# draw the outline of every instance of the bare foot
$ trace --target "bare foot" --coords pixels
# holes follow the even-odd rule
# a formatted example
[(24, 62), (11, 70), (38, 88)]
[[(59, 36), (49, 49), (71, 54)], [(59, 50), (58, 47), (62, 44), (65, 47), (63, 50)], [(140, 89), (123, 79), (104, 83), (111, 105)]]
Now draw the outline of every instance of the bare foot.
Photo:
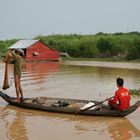
[(20, 97), (20, 101), (23, 102), (24, 100), (24, 98), (22, 97)]
[(19, 104), (20, 100), (21, 99), (17, 99), (17, 98), (11, 101), (16, 102), (18, 102)]

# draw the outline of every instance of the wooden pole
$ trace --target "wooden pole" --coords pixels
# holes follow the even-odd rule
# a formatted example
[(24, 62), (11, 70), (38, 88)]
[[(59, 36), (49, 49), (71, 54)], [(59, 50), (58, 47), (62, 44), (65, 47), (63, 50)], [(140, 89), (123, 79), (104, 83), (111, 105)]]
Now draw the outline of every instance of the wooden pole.
[(106, 101), (107, 101), (112, 98), (114, 98), (114, 96), (113, 96), (111, 97), (110, 97), (106, 99), (95, 104), (88, 107), (84, 109), (81, 109), (77, 112), (75, 113), (77, 114), (87, 110), (91, 108), (101, 104), (105, 102)]

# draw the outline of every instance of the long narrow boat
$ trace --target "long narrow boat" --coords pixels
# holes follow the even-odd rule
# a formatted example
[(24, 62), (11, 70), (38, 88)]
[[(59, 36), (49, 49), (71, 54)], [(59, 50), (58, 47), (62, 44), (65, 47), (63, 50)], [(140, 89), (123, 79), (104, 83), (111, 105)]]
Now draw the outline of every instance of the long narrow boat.
[[(120, 111), (121, 110), (110, 110), (107, 105), (102, 104), (100, 107), (92, 109), (81, 111), (79, 112), (80, 109), (91, 101), (87, 100), (71, 99), (61, 98), (43, 97), (29, 98), (25, 98), (24, 101), (20, 102), (19, 103), (14, 101), (15, 97), (8, 96), (8, 95), (1, 91), (0, 92), (0, 96), (7, 102), (11, 105), (23, 108), (38, 110), (52, 112), (65, 113), (82, 115), (99, 116), (117, 117), (123, 117), (128, 115), (134, 112), (140, 105), (140, 101), (138, 101), (128, 109)], [(99, 101), (94, 101), (96, 105)]]

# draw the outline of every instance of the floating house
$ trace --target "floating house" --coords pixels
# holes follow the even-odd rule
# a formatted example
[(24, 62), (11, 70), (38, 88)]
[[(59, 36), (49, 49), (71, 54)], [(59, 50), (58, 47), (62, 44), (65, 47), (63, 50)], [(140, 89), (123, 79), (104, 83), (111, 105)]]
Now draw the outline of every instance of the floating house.
[(24, 50), (24, 54), (26, 54), (22, 57), (27, 61), (46, 61), (44, 60), (51, 61), (58, 61), (59, 59), (60, 54), (59, 51), (56, 50), (51, 48), (42, 42), (43, 41), (37, 40), (20, 40), (14, 44), (13, 45), (9, 47), (9, 49), (13, 49), (12, 50), (20, 48), (20, 49)]

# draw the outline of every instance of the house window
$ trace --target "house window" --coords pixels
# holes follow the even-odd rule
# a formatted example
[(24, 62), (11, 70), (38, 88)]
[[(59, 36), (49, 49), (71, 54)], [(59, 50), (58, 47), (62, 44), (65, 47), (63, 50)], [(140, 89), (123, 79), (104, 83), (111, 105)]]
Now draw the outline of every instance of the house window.
[(33, 56), (39, 56), (39, 52), (35, 51), (34, 53), (33, 51)]

